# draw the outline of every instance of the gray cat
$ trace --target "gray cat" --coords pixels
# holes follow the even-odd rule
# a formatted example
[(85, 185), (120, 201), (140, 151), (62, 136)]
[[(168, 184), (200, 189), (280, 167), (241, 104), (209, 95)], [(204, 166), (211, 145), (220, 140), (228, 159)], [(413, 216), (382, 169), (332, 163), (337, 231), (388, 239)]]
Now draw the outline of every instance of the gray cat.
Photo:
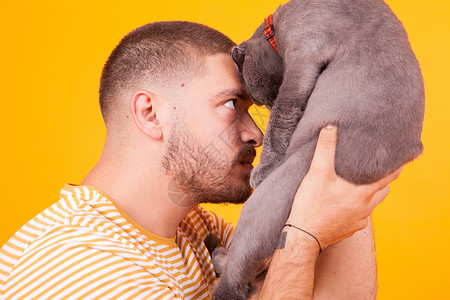
[[(421, 135), (424, 113), (424, 93), (423, 80), (418, 62), (409, 44), (407, 35), (401, 23), (382, 0), (292, 0), (281, 7), (259, 27), (251, 38), (233, 49), (231, 55), (236, 64), (245, 89), (257, 105), (265, 105), (271, 112), (259, 166), (252, 173), (251, 183), (256, 189), (243, 208), (225, 264), (217, 267), (222, 273), (213, 294), (216, 299), (246, 299), (253, 291), (252, 283), (263, 260), (273, 254), (283, 227), (289, 215), (294, 196), (311, 163), (320, 129), (329, 123), (338, 127), (338, 139), (335, 161), (335, 166), (337, 174), (352, 182), (360, 184), (373, 182), (392, 172), (405, 163), (411, 161), (422, 153)], [(224, 258), (224, 249), (219, 248), (217, 254)]]

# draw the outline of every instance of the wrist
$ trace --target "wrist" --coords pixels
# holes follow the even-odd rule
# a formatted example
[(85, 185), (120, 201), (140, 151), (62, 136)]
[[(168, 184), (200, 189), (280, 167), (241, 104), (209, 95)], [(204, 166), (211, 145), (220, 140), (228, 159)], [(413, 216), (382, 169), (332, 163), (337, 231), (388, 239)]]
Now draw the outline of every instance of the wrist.
[(322, 245), (317, 237), (310, 232), (295, 225), (288, 223), (287, 222), (284, 226), (284, 228), (293, 228), (300, 231), (301, 232), (305, 234), (306, 234), (312, 238), (316, 241), (319, 248), (319, 255), (323, 250)]
[(279, 245), (274, 253), (261, 293), (259, 295), (259, 299), (312, 299), (313, 295), (314, 279), (315, 267), (319, 252), (319, 247), (316, 241), (311, 237), (295, 228), (289, 227), (285, 227), (282, 232)]
[[(290, 248), (294, 249), (300, 247), (314, 256), (317, 256), (321, 251), (321, 247), (315, 238), (308, 234), (303, 231), (291, 226), (284, 226), (282, 233), (282, 239), (284, 234), (285, 242), (285, 248)], [(282, 240), (280, 240), (281, 245)]]

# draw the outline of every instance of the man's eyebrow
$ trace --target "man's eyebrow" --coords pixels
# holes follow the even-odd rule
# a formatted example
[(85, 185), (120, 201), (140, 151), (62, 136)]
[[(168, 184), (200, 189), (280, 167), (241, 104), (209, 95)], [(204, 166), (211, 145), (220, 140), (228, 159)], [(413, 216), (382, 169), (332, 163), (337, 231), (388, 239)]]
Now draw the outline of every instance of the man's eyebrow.
[(238, 88), (232, 87), (233, 88), (228, 88), (223, 90), (211, 97), (211, 100), (215, 100), (227, 98), (227, 97), (242, 98), (244, 97), (243, 91), (242, 90)]

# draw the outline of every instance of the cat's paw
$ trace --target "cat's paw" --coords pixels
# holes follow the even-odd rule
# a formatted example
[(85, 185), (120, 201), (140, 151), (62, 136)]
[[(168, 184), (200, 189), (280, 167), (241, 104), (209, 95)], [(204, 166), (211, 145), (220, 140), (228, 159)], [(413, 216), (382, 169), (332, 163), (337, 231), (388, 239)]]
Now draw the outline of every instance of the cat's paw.
[(215, 272), (217, 277), (220, 277), (223, 272), (224, 265), (225, 265), (228, 253), (228, 251), (223, 247), (219, 247), (217, 248), (216, 248), (211, 256), (212, 261)]
[(240, 283), (239, 285), (235, 285), (231, 284), (223, 278), (223, 281), (221, 278), (219, 281), (213, 292), (212, 299), (217, 300), (244, 300), (249, 298), (253, 293), (255, 289), (251, 282), (247, 283)]
[(250, 183), (253, 188), (255, 188), (273, 171), (274, 167), (270, 164), (260, 164), (253, 170), (251, 174)]
[(228, 254), (228, 250), (223, 247), (219, 237), (215, 234), (210, 232), (206, 236), (204, 240), (204, 242), (206, 246), (211, 257), (211, 258), (216, 275), (218, 278), (222, 274), (224, 265), (225, 265), (226, 259)]

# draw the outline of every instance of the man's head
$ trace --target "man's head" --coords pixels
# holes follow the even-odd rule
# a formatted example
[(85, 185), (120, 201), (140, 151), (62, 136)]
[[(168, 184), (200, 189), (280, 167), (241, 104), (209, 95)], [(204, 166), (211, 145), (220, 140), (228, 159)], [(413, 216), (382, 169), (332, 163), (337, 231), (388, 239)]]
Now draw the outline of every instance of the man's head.
[[(235, 44), (220, 32), (200, 24), (185, 22), (158, 22), (143, 26), (126, 35), (112, 53), (103, 70), (100, 89), (100, 103), (108, 134), (118, 141), (114, 143), (115, 148), (127, 144), (140, 145), (131, 149), (145, 149), (136, 159), (151, 159), (159, 165), (162, 174), (171, 178), (168, 188), (185, 196), (188, 202), (181, 203), (177, 197), (171, 199), (181, 205), (189, 206), (194, 202), (244, 202), (250, 194), (249, 178), (253, 159), (255, 155), (254, 147), (261, 145), (263, 136), (247, 112), (252, 102), (245, 93), (237, 77), (236, 69), (228, 53)], [(130, 141), (130, 137), (140, 142)]]
[(125, 36), (111, 53), (103, 69), (100, 84), (99, 97), (102, 114), (107, 127), (111, 127), (118, 121), (113, 119), (117, 116), (116, 112), (132, 95), (137, 90), (145, 86), (160, 89), (173, 88), (174, 83), (187, 81), (203, 71), (204, 60), (207, 56), (219, 53), (229, 53), (235, 43), (217, 31), (202, 24), (180, 21), (150, 23), (135, 29)]

